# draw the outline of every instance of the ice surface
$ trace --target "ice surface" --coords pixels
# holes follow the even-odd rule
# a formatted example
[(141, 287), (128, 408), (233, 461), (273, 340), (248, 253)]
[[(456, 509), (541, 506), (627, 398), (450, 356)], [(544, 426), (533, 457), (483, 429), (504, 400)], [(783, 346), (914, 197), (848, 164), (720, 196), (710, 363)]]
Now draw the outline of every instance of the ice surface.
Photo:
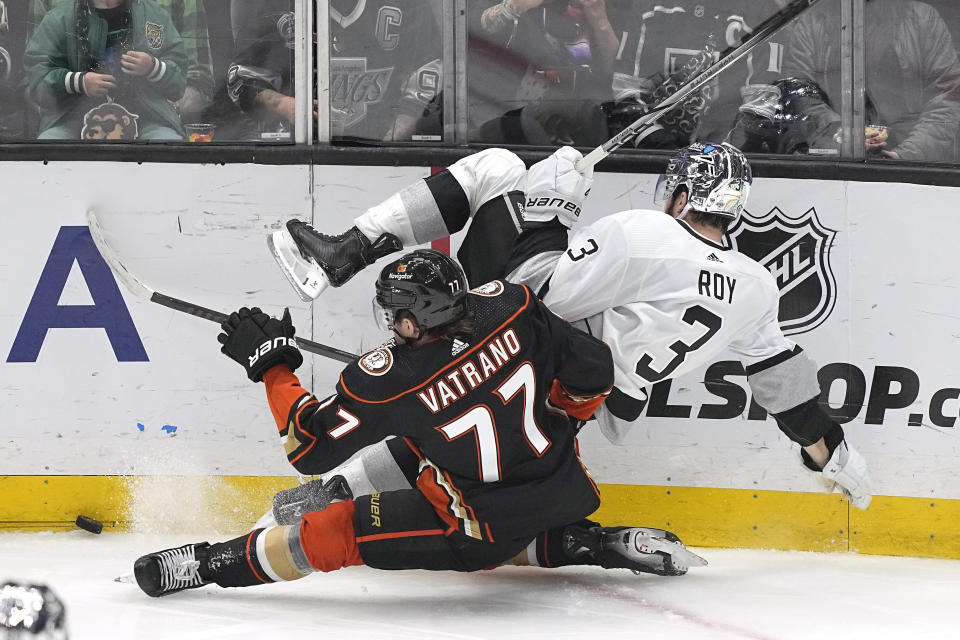
[(145, 640), (353, 638), (549, 639), (693, 639), (708, 638), (766, 640), (823, 638), (860, 639), (960, 637), (960, 561), (744, 550), (697, 549), (712, 563), (683, 577), (668, 578), (592, 568), (547, 569), (512, 567), (476, 573), (388, 572), (356, 567), (330, 574), (315, 574), (297, 582), (227, 590), (209, 587), (151, 600), (132, 585), (113, 582), (116, 576), (131, 572), (134, 559), (146, 552), (206, 539), (217, 542), (230, 536), (208, 535), (91, 534), (78, 530), (66, 533), (0, 534), (0, 580), (15, 578), (48, 583), (66, 603), (72, 640), (115, 638)]

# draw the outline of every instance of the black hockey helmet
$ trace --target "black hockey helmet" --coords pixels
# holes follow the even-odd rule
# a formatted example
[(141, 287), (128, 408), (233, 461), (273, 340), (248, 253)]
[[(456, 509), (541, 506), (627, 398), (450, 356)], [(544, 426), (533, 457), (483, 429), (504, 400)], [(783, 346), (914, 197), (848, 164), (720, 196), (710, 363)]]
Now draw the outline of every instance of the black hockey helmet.
[(374, 302), (375, 316), (382, 329), (392, 328), (396, 311), (409, 310), (422, 330), (434, 328), (459, 319), (467, 313), (467, 282), (462, 268), (450, 257), (438, 251), (430, 249), (420, 249), (407, 254), (386, 266), (381, 272), (376, 283), (376, 296)]
[[(782, 154), (809, 153), (810, 146), (821, 146), (816, 138), (818, 125), (818, 120), (815, 116), (816, 110), (825, 106), (833, 108), (827, 95), (817, 83), (805, 78), (788, 77), (779, 79), (773, 83), (780, 91), (780, 100), (774, 121), (778, 128), (778, 144), (774, 152)], [(822, 146), (829, 146), (828, 142)]]

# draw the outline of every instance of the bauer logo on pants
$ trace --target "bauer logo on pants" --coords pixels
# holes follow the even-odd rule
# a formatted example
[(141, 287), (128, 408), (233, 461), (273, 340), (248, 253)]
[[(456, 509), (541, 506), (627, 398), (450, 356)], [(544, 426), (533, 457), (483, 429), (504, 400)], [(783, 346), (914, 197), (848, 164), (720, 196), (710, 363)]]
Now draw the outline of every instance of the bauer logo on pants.
[(732, 247), (760, 263), (772, 273), (780, 290), (779, 322), (784, 334), (789, 335), (810, 331), (824, 322), (833, 310), (836, 300), (836, 282), (830, 263), (830, 251), (837, 232), (822, 226), (813, 207), (797, 218), (788, 217), (777, 207), (758, 219), (745, 211), (728, 233)]

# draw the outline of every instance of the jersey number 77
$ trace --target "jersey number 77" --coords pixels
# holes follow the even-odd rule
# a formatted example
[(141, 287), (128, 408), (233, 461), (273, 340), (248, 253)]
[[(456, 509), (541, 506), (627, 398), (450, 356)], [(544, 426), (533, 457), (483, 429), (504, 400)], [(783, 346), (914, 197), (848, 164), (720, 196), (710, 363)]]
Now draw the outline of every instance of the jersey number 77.
[[(476, 438), (479, 463), (479, 475), (483, 482), (498, 482), (502, 479), (498, 434), (492, 410), (486, 405), (482, 404), (473, 407), (454, 420), (436, 428), (449, 442), (473, 432)], [(505, 406), (522, 390), (523, 400), (522, 429), (527, 443), (536, 455), (540, 458), (552, 445), (536, 423), (534, 410), (536, 378), (533, 366), (528, 362), (523, 364), (495, 390)]]

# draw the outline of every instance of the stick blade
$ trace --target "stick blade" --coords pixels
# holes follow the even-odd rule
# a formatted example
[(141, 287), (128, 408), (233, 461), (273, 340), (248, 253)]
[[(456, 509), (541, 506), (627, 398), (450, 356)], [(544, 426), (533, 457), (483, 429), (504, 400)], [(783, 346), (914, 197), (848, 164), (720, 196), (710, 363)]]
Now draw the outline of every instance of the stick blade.
[(94, 243), (111, 270), (130, 293), (144, 300), (150, 301), (154, 291), (141, 282), (124, 264), (120, 259), (118, 255), (108, 243), (95, 211), (91, 209), (87, 211), (86, 215), (88, 227)]

